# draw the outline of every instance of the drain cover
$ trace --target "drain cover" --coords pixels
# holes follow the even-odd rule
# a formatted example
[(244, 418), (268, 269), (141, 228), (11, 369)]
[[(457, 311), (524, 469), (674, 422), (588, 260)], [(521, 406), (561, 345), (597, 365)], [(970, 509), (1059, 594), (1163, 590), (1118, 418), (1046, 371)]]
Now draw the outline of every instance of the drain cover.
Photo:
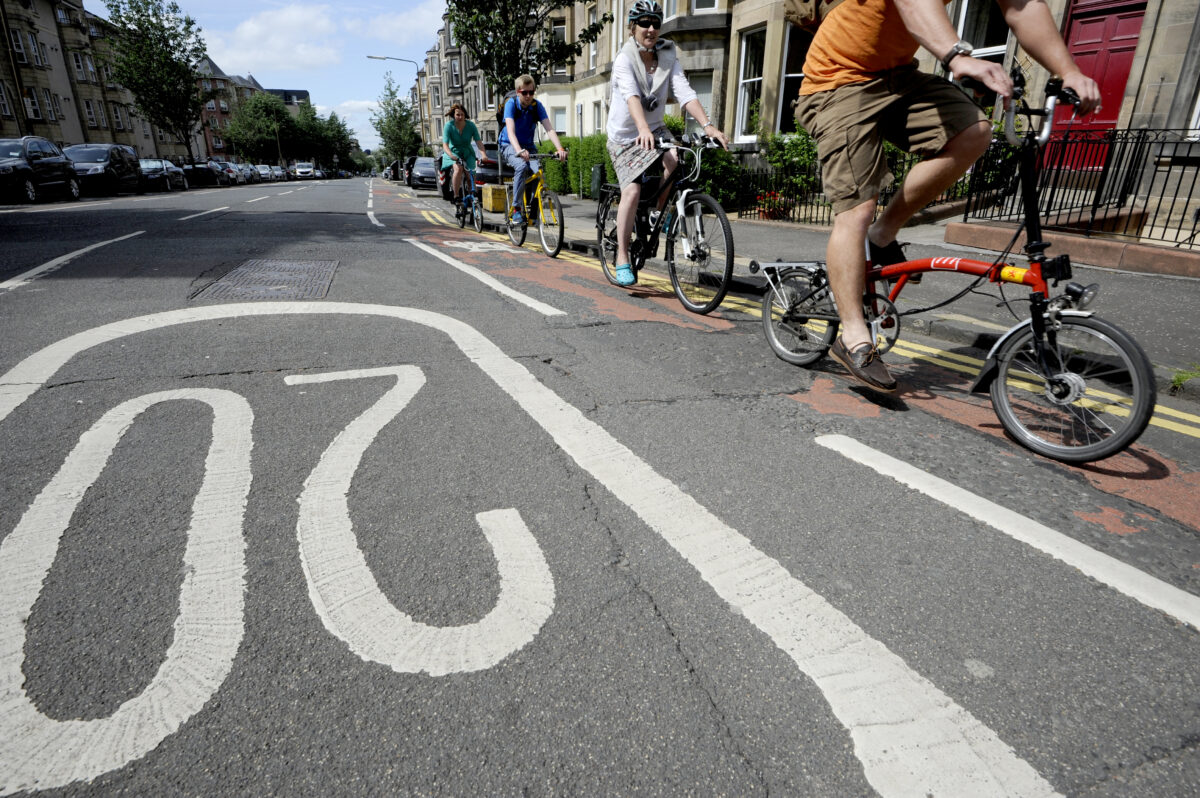
[(244, 262), (197, 294), (195, 298), (224, 300), (237, 299), (268, 300), (274, 299), (285, 300), (318, 299), (325, 297), (337, 268), (339, 261), (298, 261), (255, 259)]

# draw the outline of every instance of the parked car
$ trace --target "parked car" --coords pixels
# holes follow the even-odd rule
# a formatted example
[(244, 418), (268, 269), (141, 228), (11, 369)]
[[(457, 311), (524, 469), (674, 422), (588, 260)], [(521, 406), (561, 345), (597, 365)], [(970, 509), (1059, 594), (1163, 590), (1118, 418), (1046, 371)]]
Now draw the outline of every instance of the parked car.
[(325, 173), (320, 169), (313, 169), (313, 175), (315, 179), (325, 179)]
[(270, 167), (272, 177), (271, 179), (276, 181), (287, 180), (287, 172), (281, 167), (276, 165)]
[(161, 190), (165, 191), (182, 190), (187, 190), (189, 186), (184, 170), (168, 160), (162, 159), (141, 159), (139, 163), (141, 174), (142, 190)]
[(137, 156), (133, 148), (126, 145), (107, 143), (74, 144), (63, 151), (73, 163), (83, 191), (89, 194), (113, 194), (123, 191), (138, 192), (140, 188), (141, 173)]
[(217, 162), (213, 161), (201, 162), (203, 163), (187, 164), (182, 167), (189, 186), (218, 186), (229, 185), (229, 176)]
[(315, 179), (315, 170), (314, 165), (310, 162), (297, 162), (294, 167), (294, 172), (296, 179)]
[(257, 170), (253, 165), (247, 164), (235, 164), (233, 165), (241, 171), (247, 184), (260, 182), (261, 178)]
[(256, 169), (262, 182), (268, 182), (274, 179), (270, 166), (263, 164), (254, 166)]
[(453, 183), (452, 179), (453, 169), (453, 164), (447, 165), (443, 165), (444, 161), (439, 155), (435, 159), (438, 164), (438, 173), (437, 180), (439, 193), (443, 199), (449, 202), (453, 201)]
[(409, 186), (415, 189), (438, 189), (438, 170), (435, 159), (431, 157), (417, 157), (411, 168), (409, 178)]
[(215, 161), (227, 175), (229, 185), (238, 185), (243, 184), (247, 181), (245, 175), (239, 167), (231, 163), (223, 161)]
[[(491, 184), (497, 184), (501, 182), (499, 171), (499, 161), (498, 144), (483, 144), (484, 158), (477, 158), (476, 171), (476, 185)], [(506, 163), (504, 168), (508, 168)]]
[(0, 139), (0, 196), (35, 202), (47, 193), (58, 191), (64, 193), (70, 199), (78, 199), (80, 195), (80, 184), (71, 161), (53, 142), (38, 136)]

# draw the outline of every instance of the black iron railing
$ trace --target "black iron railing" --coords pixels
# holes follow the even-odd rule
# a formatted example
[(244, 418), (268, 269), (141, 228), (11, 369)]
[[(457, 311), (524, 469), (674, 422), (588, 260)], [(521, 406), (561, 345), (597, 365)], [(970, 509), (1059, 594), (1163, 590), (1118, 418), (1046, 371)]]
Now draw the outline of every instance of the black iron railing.
[[(779, 220), (819, 225), (832, 224), (832, 208), (823, 193), (819, 165), (814, 163), (808, 168), (749, 170), (739, 190), (737, 206), (739, 218)], [(893, 185), (881, 192), (880, 207), (886, 206), (907, 173), (921, 158), (896, 151), (888, 151), (889, 166), (896, 179)], [(931, 206), (966, 198), (970, 178), (968, 174), (936, 199)]]
[[(1040, 211), (1045, 227), (1090, 235), (1112, 235), (1200, 250), (1200, 132), (1185, 130), (1140, 129), (1093, 132), (1069, 132), (1053, 138), (1042, 153), (1039, 177)], [(1019, 221), (1024, 213), (1020, 196), (1015, 189), (1015, 161), (1013, 148), (1004, 141), (995, 141), (973, 170), (965, 219)]]

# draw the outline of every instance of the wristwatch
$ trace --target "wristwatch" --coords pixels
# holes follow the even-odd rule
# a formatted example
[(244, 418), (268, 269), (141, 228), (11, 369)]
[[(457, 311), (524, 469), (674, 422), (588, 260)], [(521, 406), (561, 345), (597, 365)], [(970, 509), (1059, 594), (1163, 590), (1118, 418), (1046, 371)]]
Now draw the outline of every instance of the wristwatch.
[(973, 45), (966, 41), (959, 39), (953, 46), (948, 53), (940, 59), (942, 65), (947, 72), (951, 72), (950, 62), (959, 55), (971, 55), (974, 49)]

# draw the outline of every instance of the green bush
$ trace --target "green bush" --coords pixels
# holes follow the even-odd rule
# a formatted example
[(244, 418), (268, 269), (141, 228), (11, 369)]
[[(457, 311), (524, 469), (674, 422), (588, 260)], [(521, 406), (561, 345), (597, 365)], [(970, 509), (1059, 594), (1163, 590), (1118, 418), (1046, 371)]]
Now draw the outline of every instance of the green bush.
[(698, 181), (698, 186), (701, 191), (714, 197), (727, 211), (738, 208), (738, 189), (746, 180), (747, 174), (745, 169), (740, 165), (732, 154), (721, 148), (702, 150), (701, 172)]
[[(580, 194), (590, 198), (592, 166), (599, 164), (605, 166), (605, 182), (615, 182), (615, 173), (606, 149), (606, 134), (599, 133), (584, 137), (559, 137), (568, 153), (568, 159), (565, 163), (551, 160), (542, 162), (547, 186), (559, 194)], [(543, 141), (539, 147), (540, 152), (554, 153), (555, 148), (552, 142)]]
[(820, 186), (817, 167), (818, 159), (816, 144), (809, 133), (801, 128), (790, 134), (773, 133), (763, 141), (762, 153), (765, 160), (777, 170), (787, 175), (786, 179), (794, 196), (801, 196), (819, 190)]

